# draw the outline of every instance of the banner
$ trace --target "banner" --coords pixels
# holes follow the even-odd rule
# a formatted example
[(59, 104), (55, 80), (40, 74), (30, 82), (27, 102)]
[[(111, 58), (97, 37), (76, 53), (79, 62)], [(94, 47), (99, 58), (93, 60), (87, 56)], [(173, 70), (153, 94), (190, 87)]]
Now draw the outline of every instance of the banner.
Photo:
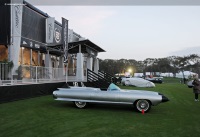
[(21, 31), (22, 38), (29, 39), (27, 40), (34, 42), (32, 41), (38, 42), (39, 45), (41, 43), (46, 44), (46, 17), (45, 17), (37, 11), (32, 10), (28, 5), (24, 5), (26, 6), (23, 6), (23, 10), (22, 27), (22, 33)]
[(62, 37), (62, 25), (61, 27), (57, 24), (55, 22), (54, 26), (55, 24), (54, 29), (54, 44), (57, 45), (62, 45), (62, 39), (61, 41)]
[(63, 18), (62, 19), (62, 41), (64, 53), (64, 63), (67, 63), (68, 59), (68, 20), (67, 20)]
[(51, 17), (50, 17), (46, 19), (46, 43), (53, 43), (53, 39), (54, 27), (55, 18)]
[(21, 39), (22, 22), (22, 16), (23, 4), (23, 0), (11, 0), (11, 5), (10, 3), (11, 9), (11, 36), (12, 40), (11, 41), (11, 45), (8, 47), (10, 48), (9, 51), (9, 58), (10, 62), (12, 60), (14, 65), (13, 74), (17, 73), (14, 71), (17, 69), (19, 58), (20, 49)]

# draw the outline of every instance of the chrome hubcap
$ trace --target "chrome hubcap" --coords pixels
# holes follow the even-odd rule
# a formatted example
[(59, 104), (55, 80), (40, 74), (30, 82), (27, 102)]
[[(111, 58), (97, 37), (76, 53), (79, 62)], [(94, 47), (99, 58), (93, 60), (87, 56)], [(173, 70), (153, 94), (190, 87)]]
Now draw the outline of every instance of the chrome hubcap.
[(79, 101), (75, 102), (75, 105), (79, 108), (84, 108), (86, 106), (86, 102), (82, 102)]
[(144, 109), (146, 106), (146, 104), (145, 103), (141, 103), (140, 107)]
[(149, 102), (146, 100), (139, 100), (136, 105), (137, 109), (140, 111), (145, 110), (143, 111), (147, 111), (149, 108)]

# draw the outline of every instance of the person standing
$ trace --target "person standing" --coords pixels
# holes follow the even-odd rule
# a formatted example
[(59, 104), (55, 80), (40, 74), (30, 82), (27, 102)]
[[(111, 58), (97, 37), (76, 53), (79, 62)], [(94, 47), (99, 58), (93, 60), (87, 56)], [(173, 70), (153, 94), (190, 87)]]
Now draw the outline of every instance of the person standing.
[(200, 82), (198, 78), (195, 78), (192, 83), (194, 85), (193, 88), (193, 92), (195, 95), (195, 101), (199, 101), (198, 96), (199, 93), (200, 95)]

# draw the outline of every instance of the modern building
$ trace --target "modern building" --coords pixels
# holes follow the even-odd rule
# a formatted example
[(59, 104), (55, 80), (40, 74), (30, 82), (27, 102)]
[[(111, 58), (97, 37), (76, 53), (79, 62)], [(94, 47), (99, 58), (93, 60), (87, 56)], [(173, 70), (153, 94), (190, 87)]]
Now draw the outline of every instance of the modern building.
[[(104, 77), (105, 73), (99, 71), (99, 62), (97, 57), (99, 52), (106, 52), (103, 49), (88, 39), (86, 39), (71, 29), (68, 28), (68, 20), (62, 17), (62, 24), (55, 20), (55, 18), (40, 10), (24, 0), (0, 0), (0, 96), (0, 103), (38, 96), (51, 94), (56, 89), (63, 86), (68, 87), (66, 83), (70, 84), (74, 83), (78, 83), (79, 87), (83, 83), (87, 86), (91, 86), (92, 83), (94, 87), (108, 87), (108, 82)], [(111, 77), (107, 78), (111, 80)]]
[[(99, 52), (106, 52), (103, 49), (88, 39), (83, 38), (83, 37), (72, 30), (68, 28), (68, 21), (63, 18), (62, 24), (55, 20), (55, 18), (40, 10), (24, 0), (1, 0), (0, 3), (0, 61), (8, 62), (12, 62), (13, 66), (8, 75), (4, 80), (12, 79), (16, 79), (28, 82), (32, 81), (33, 82), (51, 81), (55, 80), (60, 81), (64, 81), (67, 77), (67, 81), (86, 81), (87, 69), (89, 69), (97, 73), (99, 69), (99, 64), (97, 56)], [(2, 68), (4, 67), (0, 67), (0, 75), (2, 75)], [(69, 62), (63, 62), (67, 60)]]

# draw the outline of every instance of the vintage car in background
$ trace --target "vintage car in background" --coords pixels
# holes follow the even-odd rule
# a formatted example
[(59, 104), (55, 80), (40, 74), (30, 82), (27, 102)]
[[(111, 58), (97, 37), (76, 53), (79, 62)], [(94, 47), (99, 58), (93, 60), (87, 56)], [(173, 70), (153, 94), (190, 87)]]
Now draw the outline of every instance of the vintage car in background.
[(145, 79), (154, 83), (161, 83), (159, 84), (163, 83), (163, 82), (162, 78), (158, 77), (155, 77), (151, 78), (147, 78)]
[(142, 78), (132, 77), (130, 78), (123, 78), (121, 82), (122, 85), (128, 86), (143, 87), (155, 87), (155, 84), (149, 81)]
[(163, 102), (166, 102), (170, 100), (165, 96), (164, 95), (157, 92), (148, 91), (142, 90), (123, 90), (119, 88), (119, 87), (112, 83), (111, 83), (107, 90), (101, 90), (100, 88), (84, 87), (77, 87), (63, 88), (59, 88), (53, 92), (53, 96), (55, 100), (63, 101), (67, 101), (74, 102), (75, 106), (79, 108), (84, 108), (86, 107), (88, 103), (103, 103), (124, 104), (129, 104), (133, 105), (136, 110), (140, 112), (147, 112), (150, 110), (151, 106), (155, 106)]

